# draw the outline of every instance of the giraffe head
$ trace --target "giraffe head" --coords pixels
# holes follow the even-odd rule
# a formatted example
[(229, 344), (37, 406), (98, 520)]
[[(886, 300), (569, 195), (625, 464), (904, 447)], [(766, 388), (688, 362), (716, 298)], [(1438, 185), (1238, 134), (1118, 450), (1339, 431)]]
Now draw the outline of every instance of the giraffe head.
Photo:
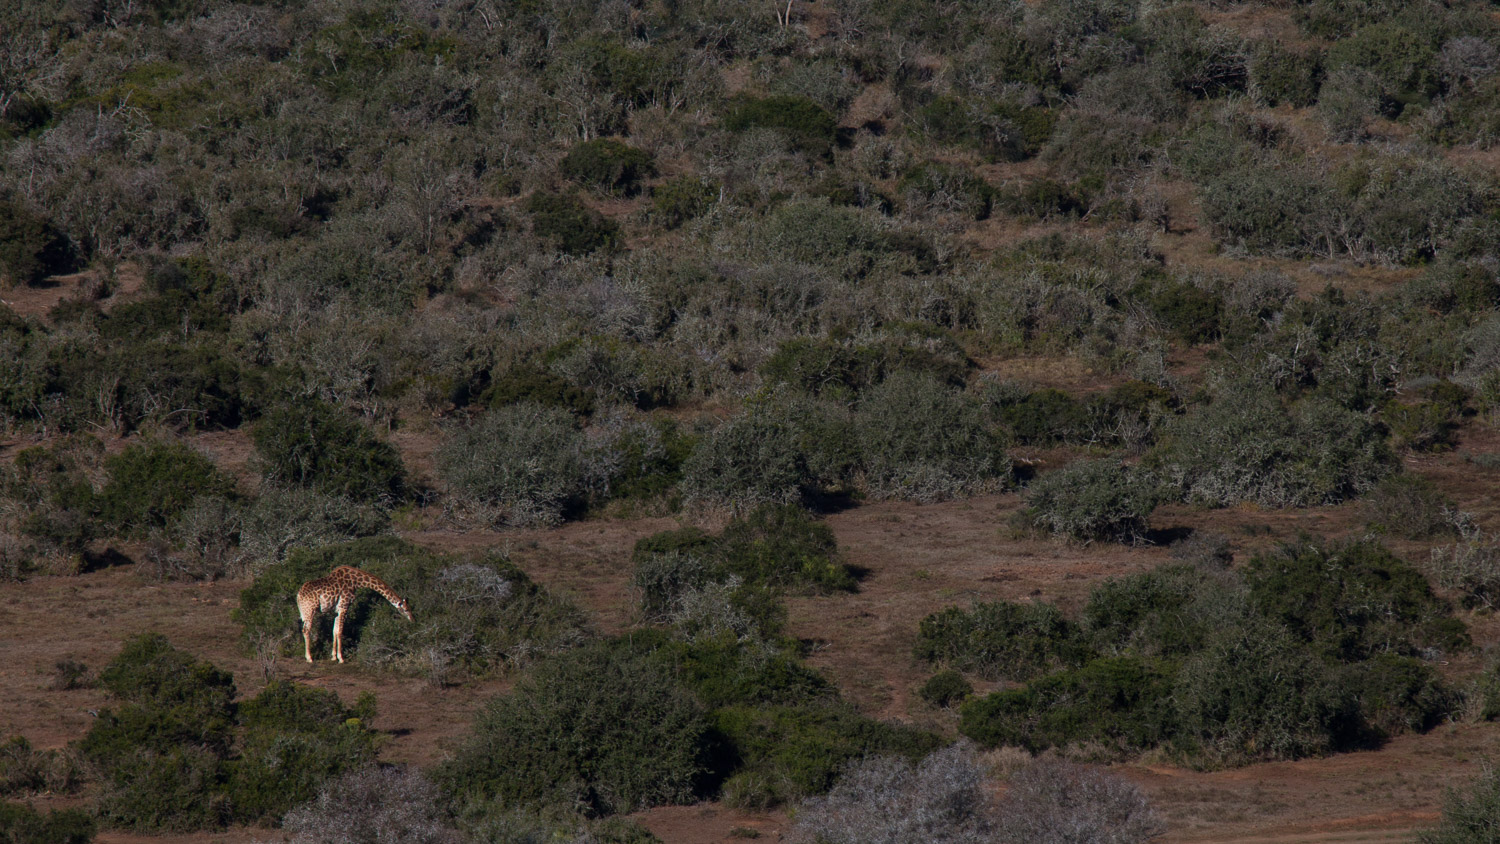
[(396, 610), (409, 621), (414, 621), (407, 602), (404, 597), (392, 602)]

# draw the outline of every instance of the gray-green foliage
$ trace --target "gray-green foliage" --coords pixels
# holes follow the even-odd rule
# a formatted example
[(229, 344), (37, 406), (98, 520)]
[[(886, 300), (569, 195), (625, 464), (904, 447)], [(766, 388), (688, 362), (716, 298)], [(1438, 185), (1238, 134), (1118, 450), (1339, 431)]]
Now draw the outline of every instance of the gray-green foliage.
[(1218, 507), (1247, 501), (1270, 507), (1291, 507), (1335, 503), (1364, 493), (1398, 466), (1378, 427), (1369, 417), (1319, 398), (1308, 398), (1287, 407), (1277, 395), (1249, 384), (1225, 386), (1213, 402), (1188, 413), (1168, 428), (1166, 442), (1153, 457), (1164, 475), (1179, 487), (1186, 499)]
[(872, 496), (930, 502), (999, 488), (1007, 482), (1011, 467), (1003, 433), (987, 417), (978, 401), (925, 373), (899, 371), (865, 393), (857, 405), (853, 427), (859, 446), (859, 461), (865, 488)]
[(573, 416), (565, 410), (524, 402), (486, 412), (474, 425), (455, 434), (437, 453), (438, 471), (460, 502), (490, 514), (492, 519), (511, 524), (556, 524), (568, 511), (581, 505), (586, 492), (582, 448), (583, 440)]
[(374, 506), (298, 486), (286, 486), (264, 483), (254, 498), (239, 512), (240, 556), (245, 571), (252, 576), (257, 575), (267, 567), (285, 560), (288, 554), (297, 549), (310, 549), (383, 533), (389, 529), (389, 519), (385, 512)]
[(1233, 764), (1260, 758), (1290, 758), (1327, 753), (1349, 740), (1348, 733), (1357, 727), (1358, 705), (1336, 681), (1318, 655), (1301, 647), (1285, 629), (1257, 619), (1216, 632), (1204, 648), (1183, 662), (1175, 685), (1174, 702), (1183, 740), (1192, 743), (1205, 760)]
[(706, 769), (710, 725), (701, 706), (658, 660), (602, 645), (544, 661), (509, 694), (492, 699), (476, 720), (474, 732), (436, 775), (450, 796), (478, 811), (490, 800), (536, 804), (560, 803), (598, 814), (630, 812), (656, 805), (683, 803), (692, 798)]
[(1422, 844), (1483, 844), (1496, 839), (1497, 820), (1500, 816), (1500, 769), (1487, 761), (1482, 763), (1479, 773), (1466, 786), (1450, 790), (1447, 794), (1439, 824), (1421, 833), (1417, 840)]
[(1084, 541), (1100, 540), (1135, 543), (1145, 540), (1152, 509), (1167, 499), (1168, 493), (1155, 472), (1111, 460), (1084, 460), (1043, 475), (1028, 487), (1026, 518), (1034, 525), (1071, 538)]
[(401, 844), (456, 844), (461, 838), (448, 823), (439, 792), (421, 773), (411, 769), (370, 767), (348, 773), (330, 782), (319, 791), (316, 800), (288, 812), (282, 820), (282, 826), (290, 835), (292, 844), (365, 844), (372, 841), (389, 841)]
[(985, 775), (973, 746), (965, 741), (933, 753), (915, 765), (900, 757), (886, 756), (864, 759), (847, 767), (837, 785), (825, 796), (806, 800), (797, 814), (794, 840), (819, 842), (823, 844), (927, 844), (979, 844), (990, 841), (1012, 818), (1002, 819), (987, 788)]

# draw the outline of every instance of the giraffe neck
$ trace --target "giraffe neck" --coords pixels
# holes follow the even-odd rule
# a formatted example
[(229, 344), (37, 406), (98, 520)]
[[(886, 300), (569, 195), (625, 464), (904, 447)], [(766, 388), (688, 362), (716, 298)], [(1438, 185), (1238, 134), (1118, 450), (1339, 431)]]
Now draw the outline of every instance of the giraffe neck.
[(336, 569), (335, 573), (343, 575), (345, 580), (356, 588), (363, 587), (372, 589), (378, 593), (394, 606), (400, 604), (401, 598), (397, 593), (381, 580), (373, 575), (352, 567), (344, 566)]

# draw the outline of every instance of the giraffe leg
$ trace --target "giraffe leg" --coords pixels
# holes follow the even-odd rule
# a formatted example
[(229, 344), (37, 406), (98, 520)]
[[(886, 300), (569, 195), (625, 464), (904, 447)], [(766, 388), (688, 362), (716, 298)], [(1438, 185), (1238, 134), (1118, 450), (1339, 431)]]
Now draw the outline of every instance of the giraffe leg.
[(344, 663), (342, 652), (342, 632), (347, 606), (345, 602), (341, 600), (338, 605), (337, 613), (334, 624), (333, 639), (333, 645), (334, 655), (339, 663)]
[(305, 647), (305, 655), (308, 662), (312, 664), (313, 660), (311, 653), (311, 642), (313, 626), (313, 622), (315, 615), (303, 602), (299, 601), (299, 614), (301, 618)]

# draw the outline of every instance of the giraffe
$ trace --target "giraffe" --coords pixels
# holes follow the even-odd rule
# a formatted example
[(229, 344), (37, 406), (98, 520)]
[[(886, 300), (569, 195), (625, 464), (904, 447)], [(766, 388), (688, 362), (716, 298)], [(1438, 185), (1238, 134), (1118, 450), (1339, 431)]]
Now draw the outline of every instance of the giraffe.
[(306, 582), (299, 589), (296, 596), (304, 637), (307, 662), (312, 663), (311, 646), (314, 619), (317, 613), (336, 610), (333, 632), (333, 657), (340, 663), (344, 662), (342, 654), (342, 630), (345, 616), (358, 588), (369, 588), (375, 590), (390, 602), (400, 614), (410, 621), (412, 617), (406, 601), (378, 578), (364, 571), (348, 566), (338, 566), (327, 576)]

